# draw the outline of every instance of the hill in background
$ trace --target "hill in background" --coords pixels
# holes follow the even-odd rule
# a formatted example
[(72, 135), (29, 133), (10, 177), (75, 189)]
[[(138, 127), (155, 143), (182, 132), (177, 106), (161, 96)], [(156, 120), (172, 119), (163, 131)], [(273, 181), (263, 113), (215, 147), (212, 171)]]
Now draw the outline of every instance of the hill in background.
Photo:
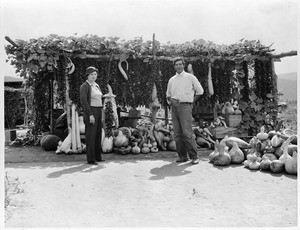
[(283, 100), (291, 99), (292, 100), (296, 100), (297, 98), (297, 73), (295, 72), (290, 72), (292, 73), (281, 74), (277, 74), (278, 78), (278, 91), (283, 94), (280, 98)]

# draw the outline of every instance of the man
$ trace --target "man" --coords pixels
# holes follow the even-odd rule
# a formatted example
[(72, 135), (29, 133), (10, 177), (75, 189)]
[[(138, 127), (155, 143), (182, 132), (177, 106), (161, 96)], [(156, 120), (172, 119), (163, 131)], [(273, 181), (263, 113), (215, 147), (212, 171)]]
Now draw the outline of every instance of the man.
[(192, 160), (192, 164), (198, 164), (199, 162), (196, 143), (193, 137), (192, 124), (192, 113), (193, 103), (197, 101), (204, 92), (203, 88), (198, 80), (195, 76), (184, 71), (184, 66), (185, 64), (183, 58), (178, 58), (174, 60), (174, 67), (177, 74), (171, 78), (168, 83), (166, 95), (168, 104), (171, 106), (171, 110), (176, 146), (177, 151), (179, 158), (175, 161), (179, 163), (188, 161), (188, 157)]

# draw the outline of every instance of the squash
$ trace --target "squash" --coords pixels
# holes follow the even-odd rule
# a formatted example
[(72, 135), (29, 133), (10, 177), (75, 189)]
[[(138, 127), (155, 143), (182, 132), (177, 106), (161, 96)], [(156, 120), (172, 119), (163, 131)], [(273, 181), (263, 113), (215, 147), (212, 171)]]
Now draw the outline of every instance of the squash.
[(85, 132), (85, 126), (83, 118), (83, 116), (80, 116), (78, 117), (79, 125), (80, 134), (84, 134)]
[(168, 144), (167, 142), (167, 149), (171, 151), (176, 151), (176, 141), (175, 140), (171, 140)]
[(153, 135), (157, 143), (158, 148), (164, 151), (166, 150), (166, 148), (164, 144), (164, 139), (165, 135), (161, 132), (156, 130), (153, 130)]
[(214, 151), (213, 152), (209, 154), (209, 162), (213, 162), (213, 158), (218, 154), (219, 142), (217, 139), (214, 146)]
[(227, 153), (229, 152), (225, 152), (225, 149), (226, 145), (224, 139), (220, 142), (220, 145), (218, 147), (218, 153), (213, 159), (213, 164), (217, 166), (225, 166), (230, 164), (231, 163), (231, 159), (229, 154)]
[(297, 174), (297, 152), (295, 151), (294, 150), (292, 158), (288, 159), (287, 160), (285, 164), (285, 169), (288, 174), (293, 174), (293, 175)]
[(118, 148), (122, 147), (124, 143), (128, 142), (128, 138), (125, 136), (121, 130), (118, 130), (118, 134), (114, 139), (114, 146)]
[(263, 140), (264, 140), (268, 139), (268, 135), (269, 134), (265, 133), (265, 128), (266, 127), (262, 126), (261, 125), (260, 132), (256, 135), (258, 139), (262, 141)]
[(230, 141), (233, 147), (232, 147), (228, 153), (229, 153), (231, 159), (231, 163), (238, 164), (242, 163), (244, 160), (244, 154), (240, 148), (239, 148), (237, 143), (233, 141)]
[(270, 167), (271, 171), (274, 173), (279, 173), (283, 172), (284, 168), (284, 163), (281, 163), (283, 162), (279, 160), (275, 160), (271, 162)]

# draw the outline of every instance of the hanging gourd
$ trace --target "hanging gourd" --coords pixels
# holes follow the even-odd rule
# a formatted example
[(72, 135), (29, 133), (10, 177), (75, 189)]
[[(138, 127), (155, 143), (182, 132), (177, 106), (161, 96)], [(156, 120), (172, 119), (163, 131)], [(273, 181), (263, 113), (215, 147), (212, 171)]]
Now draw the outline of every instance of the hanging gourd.
[(188, 74), (189, 73), (191, 74), (194, 75), (194, 71), (193, 70), (192, 65), (190, 62), (187, 67)]
[(127, 58), (129, 57), (128, 54), (123, 53), (122, 55), (121, 53), (119, 58), (120, 58), (118, 65), (118, 67), (123, 76), (124, 76), (125, 80), (128, 80), (128, 77), (126, 73), (123, 69), (121, 64), (123, 63), (121, 62), (125, 62), (126, 64), (126, 69), (128, 72), (128, 65)]
[(73, 73), (75, 70), (75, 66), (73, 62), (72, 62), (70, 58), (67, 57), (67, 67), (66, 65), (67, 72), (69, 75)]
[(116, 95), (114, 95), (111, 87), (108, 83), (107, 85), (108, 89), (108, 93), (103, 96), (105, 99), (104, 98), (103, 114), (102, 119), (104, 123), (105, 121), (105, 109), (108, 103), (106, 102), (110, 102), (111, 104), (112, 110), (113, 126), (114, 124), (115, 128), (118, 128), (119, 124), (118, 116), (117, 111), (117, 107), (115, 99)]
[(211, 63), (209, 63), (208, 66), (209, 67), (208, 74), (208, 91), (210, 95), (213, 95), (214, 93), (212, 78), (211, 69)]

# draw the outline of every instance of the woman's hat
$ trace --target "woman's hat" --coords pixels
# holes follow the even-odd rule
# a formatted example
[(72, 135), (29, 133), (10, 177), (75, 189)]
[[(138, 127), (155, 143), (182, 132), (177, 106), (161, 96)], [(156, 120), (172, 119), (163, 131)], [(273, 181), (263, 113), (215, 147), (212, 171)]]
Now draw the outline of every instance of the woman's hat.
[(87, 76), (91, 73), (96, 71), (98, 74), (98, 69), (92, 66), (91, 66), (87, 68), (86, 71), (86, 76)]

